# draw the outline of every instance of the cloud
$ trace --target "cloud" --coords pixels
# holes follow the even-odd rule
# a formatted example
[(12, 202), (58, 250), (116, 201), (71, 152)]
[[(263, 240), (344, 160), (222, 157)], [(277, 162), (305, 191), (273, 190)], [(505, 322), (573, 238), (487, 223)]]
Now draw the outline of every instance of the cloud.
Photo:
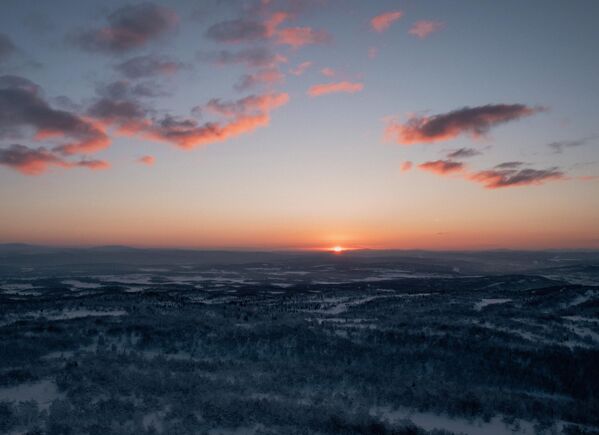
[(207, 60), (220, 65), (239, 64), (243, 64), (249, 67), (264, 67), (271, 66), (288, 61), (285, 57), (274, 53), (267, 49), (262, 47), (251, 48), (240, 50), (235, 52), (224, 50), (216, 52), (204, 53), (198, 53), (198, 58), (201, 60)]
[(40, 175), (52, 166), (68, 169), (75, 167), (85, 167), (92, 170), (105, 169), (110, 166), (107, 161), (99, 160), (82, 160), (78, 162), (70, 162), (43, 147), (33, 148), (18, 144), (14, 144), (6, 148), (0, 150), (0, 164), (11, 168), (25, 175)]
[(466, 171), (465, 165), (461, 162), (449, 160), (437, 160), (423, 163), (417, 166), (422, 170), (428, 171), (442, 176), (449, 175), (457, 175), (467, 180), (482, 184), (487, 189), (494, 189), (508, 187), (532, 185), (539, 185), (549, 181), (567, 179), (566, 174), (557, 167), (548, 168), (539, 170), (531, 168), (521, 168), (525, 163), (516, 161), (506, 162), (496, 165), (493, 169), (474, 172)]
[(468, 158), (483, 154), (481, 152), (475, 149), (471, 148), (461, 148), (456, 150), (455, 150), (447, 154), (447, 158), (451, 159)]
[(103, 160), (93, 159), (95, 160), (82, 159), (82, 160), (73, 164), (73, 166), (84, 167), (94, 170), (102, 170), (110, 168), (110, 164), (107, 161)]
[(493, 167), (496, 169), (515, 169), (520, 167), (524, 165), (525, 164), (524, 162), (516, 161), (511, 161), (507, 162), (501, 163)]
[(205, 34), (208, 38), (218, 42), (235, 43), (253, 42), (266, 39), (269, 35), (269, 31), (266, 25), (259, 22), (243, 19), (236, 19), (217, 23), (209, 27)]
[(140, 128), (140, 124), (144, 123), (147, 112), (137, 101), (124, 99), (119, 99), (101, 98), (92, 105), (88, 110), (88, 115), (105, 123), (119, 126), (119, 128), (127, 130), (136, 130)]
[(163, 35), (176, 27), (179, 20), (176, 14), (171, 10), (153, 3), (146, 2), (140, 4), (124, 6), (116, 10), (107, 17), (108, 25), (99, 29), (84, 30), (70, 36), (72, 41), (85, 50), (114, 53), (124, 53), (141, 47)]
[(435, 161), (429, 161), (418, 165), (419, 169), (442, 175), (450, 174), (460, 172), (464, 169), (464, 164), (460, 162), (448, 160), (437, 160)]
[(144, 155), (138, 159), (138, 163), (140, 163), (148, 166), (152, 166), (155, 162), (155, 157), (150, 155)]
[(583, 146), (596, 137), (589, 137), (577, 140), (565, 141), (555, 141), (546, 145), (550, 148), (553, 149), (554, 153), (559, 154), (563, 153), (565, 149)]
[(493, 189), (516, 186), (535, 185), (539, 185), (548, 181), (565, 179), (566, 177), (564, 173), (556, 167), (552, 168), (538, 170), (530, 168), (516, 169), (506, 169), (498, 170), (498, 169), (482, 171), (471, 174), (468, 178), (473, 181), (483, 184), (486, 189)]
[(373, 59), (377, 57), (379, 52), (378, 48), (374, 47), (370, 47), (368, 50), (368, 57), (371, 59)]
[(342, 92), (347, 93), (353, 93), (360, 92), (364, 87), (362, 83), (343, 81), (339, 82), (315, 85), (309, 88), (308, 93), (310, 96), (314, 97), (332, 93), (338, 93)]
[(409, 145), (419, 143), (430, 143), (450, 140), (462, 134), (467, 133), (474, 137), (480, 137), (489, 131), (492, 127), (538, 113), (546, 109), (538, 107), (531, 107), (521, 104), (491, 104), (477, 107), (466, 107), (446, 113), (430, 116), (413, 116), (404, 125), (393, 120), (387, 125), (386, 133), (388, 137), (392, 137), (400, 144)]
[(209, 27), (205, 34), (206, 37), (220, 43), (229, 43), (233, 44), (248, 43), (271, 40), (280, 45), (287, 45), (297, 48), (305, 45), (325, 43), (331, 40), (331, 36), (326, 31), (320, 30), (316, 30), (310, 27), (290, 27), (279, 29), (279, 26), (292, 16), (288, 13), (279, 11), (274, 13), (264, 22), (260, 22), (244, 18), (224, 21), (215, 24)]
[(288, 102), (289, 96), (285, 93), (273, 93), (261, 95), (255, 95), (231, 102), (213, 99), (205, 106), (206, 110), (224, 118), (224, 121), (216, 122), (206, 122), (200, 125), (195, 119), (180, 119), (170, 116), (141, 125), (138, 131), (132, 131), (131, 134), (136, 134), (149, 139), (171, 143), (185, 149), (189, 149), (199, 146), (223, 141), (242, 134), (249, 133), (258, 128), (267, 126), (270, 122), (270, 112)]
[(335, 70), (329, 67), (326, 67), (321, 70), (321, 72), (322, 74), (327, 77), (331, 77), (335, 76)]
[(28, 80), (17, 76), (2, 76), (0, 80), (0, 140), (4, 131), (26, 128), (32, 128), (35, 133), (34, 140), (40, 140), (51, 138), (61, 138), (63, 143), (56, 148), (65, 154), (82, 153), (91, 153), (104, 149), (110, 145), (110, 140), (100, 125), (89, 119), (82, 118), (68, 111), (53, 109), (40, 95), (39, 87)]
[(431, 34), (440, 30), (445, 26), (442, 22), (435, 21), (431, 21), (421, 20), (423, 21), (418, 21), (412, 25), (408, 32), (408, 33), (417, 37), (423, 39), (427, 37)]
[(10, 38), (5, 33), (0, 33), (0, 63), (5, 61), (16, 51), (16, 47)]
[(402, 172), (407, 172), (411, 170), (413, 166), (413, 163), (410, 161), (406, 161), (402, 163), (400, 168)]
[(371, 28), (375, 31), (379, 32), (383, 32), (389, 28), (392, 24), (403, 16), (403, 11), (389, 11), (376, 16), (372, 18), (370, 22)]
[(235, 84), (234, 88), (239, 91), (243, 91), (251, 89), (259, 85), (273, 85), (281, 82), (284, 78), (284, 74), (281, 73), (277, 67), (262, 69), (250, 74), (243, 75), (237, 84)]
[(279, 30), (276, 35), (277, 44), (288, 45), (294, 48), (298, 48), (306, 45), (319, 44), (330, 42), (332, 39), (330, 35), (325, 31), (321, 30), (315, 30), (310, 27), (293, 27)]
[(167, 75), (171, 75), (175, 73), (183, 67), (183, 64), (172, 60), (165, 56), (146, 55), (132, 58), (115, 66), (115, 69), (120, 72), (126, 77), (130, 79), (136, 79), (144, 77)]
[(300, 76), (301, 75), (308, 69), (312, 66), (312, 62), (310, 61), (305, 61), (300, 64), (296, 67), (294, 68), (289, 71), (290, 73), (296, 76)]

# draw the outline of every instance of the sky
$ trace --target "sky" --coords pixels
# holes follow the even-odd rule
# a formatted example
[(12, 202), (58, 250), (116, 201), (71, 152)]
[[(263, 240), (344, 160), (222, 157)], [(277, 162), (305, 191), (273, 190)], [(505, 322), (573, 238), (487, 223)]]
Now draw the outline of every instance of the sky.
[(329, 247), (384, 249), (492, 249), (599, 248), (599, 53), (598, 1), (563, 1), (269, 0), (186, 0), (143, 2), (75, 0), (31, 1), (2, 0), (0, 11), (0, 241), (73, 246), (116, 245), (225, 249), (325, 249)]

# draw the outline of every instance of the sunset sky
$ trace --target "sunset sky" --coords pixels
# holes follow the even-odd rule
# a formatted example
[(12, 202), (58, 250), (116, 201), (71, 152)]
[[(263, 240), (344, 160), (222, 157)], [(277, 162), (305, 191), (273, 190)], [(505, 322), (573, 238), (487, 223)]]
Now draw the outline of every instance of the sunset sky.
[(0, 241), (61, 245), (125, 244), (134, 246), (244, 249), (369, 248), (378, 249), (599, 248), (599, 34), (597, 1), (467, 1), (261, 0), (249, 1), (185, 0), (145, 2), (73, 0), (33, 1), (2, 0), (0, 13)]

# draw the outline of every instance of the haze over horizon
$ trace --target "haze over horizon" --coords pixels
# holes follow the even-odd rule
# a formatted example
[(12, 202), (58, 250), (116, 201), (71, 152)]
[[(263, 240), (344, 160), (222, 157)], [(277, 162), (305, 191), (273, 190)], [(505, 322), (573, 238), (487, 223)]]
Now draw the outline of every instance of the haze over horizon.
[(93, 246), (116, 245), (159, 248), (291, 250), (318, 249), (413, 249), (438, 250), (517, 249), (599, 249), (599, 157), (596, 103), (599, 99), (597, 2), (438, 2), (330, 0), (166, 1), (141, 2), (116, 0), (85, 2), (66, 0), (35, 3), (5, 0), (0, 9), (0, 243), (24, 243), (57, 246)]

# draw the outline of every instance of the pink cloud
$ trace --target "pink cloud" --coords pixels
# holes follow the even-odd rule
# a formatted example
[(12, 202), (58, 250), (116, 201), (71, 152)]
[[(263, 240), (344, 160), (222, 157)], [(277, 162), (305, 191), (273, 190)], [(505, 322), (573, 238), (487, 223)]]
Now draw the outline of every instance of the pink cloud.
[(370, 24), (373, 30), (378, 32), (382, 32), (388, 29), (392, 24), (403, 16), (403, 11), (390, 11), (381, 14), (371, 19)]
[(343, 81), (339, 82), (331, 83), (315, 85), (309, 88), (308, 93), (310, 96), (314, 97), (332, 93), (354, 93), (362, 91), (364, 86), (362, 83)]
[(460, 172), (464, 169), (463, 163), (449, 160), (437, 160), (423, 163), (417, 166), (422, 170), (432, 172), (440, 175), (444, 175), (453, 173)]
[(444, 27), (443, 23), (436, 21), (427, 21), (424, 20), (415, 22), (409, 30), (409, 34), (413, 35), (419, 38), (423, 39), (427, 37), (432, 33), (436, 32), (440, 30)]
[(150, 155), (147, 155), (143, 156), (138, 159), (138, 163), (140, 163), (148, 166), (152, 166), (155, 162), (155, 157)]
[(296, 76), (300, 76), (301, 75), (308, 69), (312, 66), (312, 62), (311, 61), (307, 61), (300, 64), (296, 67), (290, 70), (290, 73)]
[(403, 172), (407, 172), (411, 170), (413, 166), (413, 163), (410, 161), (406, 161), (401, 164), (401, 171)]
[(335, 70), (329, 67), (326, 67), (322, 69), (321, 72), (324, 76), (331, 77), (335, 76)]
[(377, 57), (379, 49), (375, 47), (370, 47), (368, 50), (368, 57), (371, 59), (373, 59)]
[(331, 39), (330, 35), (325, 31), (321, 30), (315, 30), (310, 27), (292, 27), (279, 30), (276, 35), (277, 43), (283, 45), (288, 45), (294, 48), (298, 48), (305, 45), (318, 44), (329, 42)]

